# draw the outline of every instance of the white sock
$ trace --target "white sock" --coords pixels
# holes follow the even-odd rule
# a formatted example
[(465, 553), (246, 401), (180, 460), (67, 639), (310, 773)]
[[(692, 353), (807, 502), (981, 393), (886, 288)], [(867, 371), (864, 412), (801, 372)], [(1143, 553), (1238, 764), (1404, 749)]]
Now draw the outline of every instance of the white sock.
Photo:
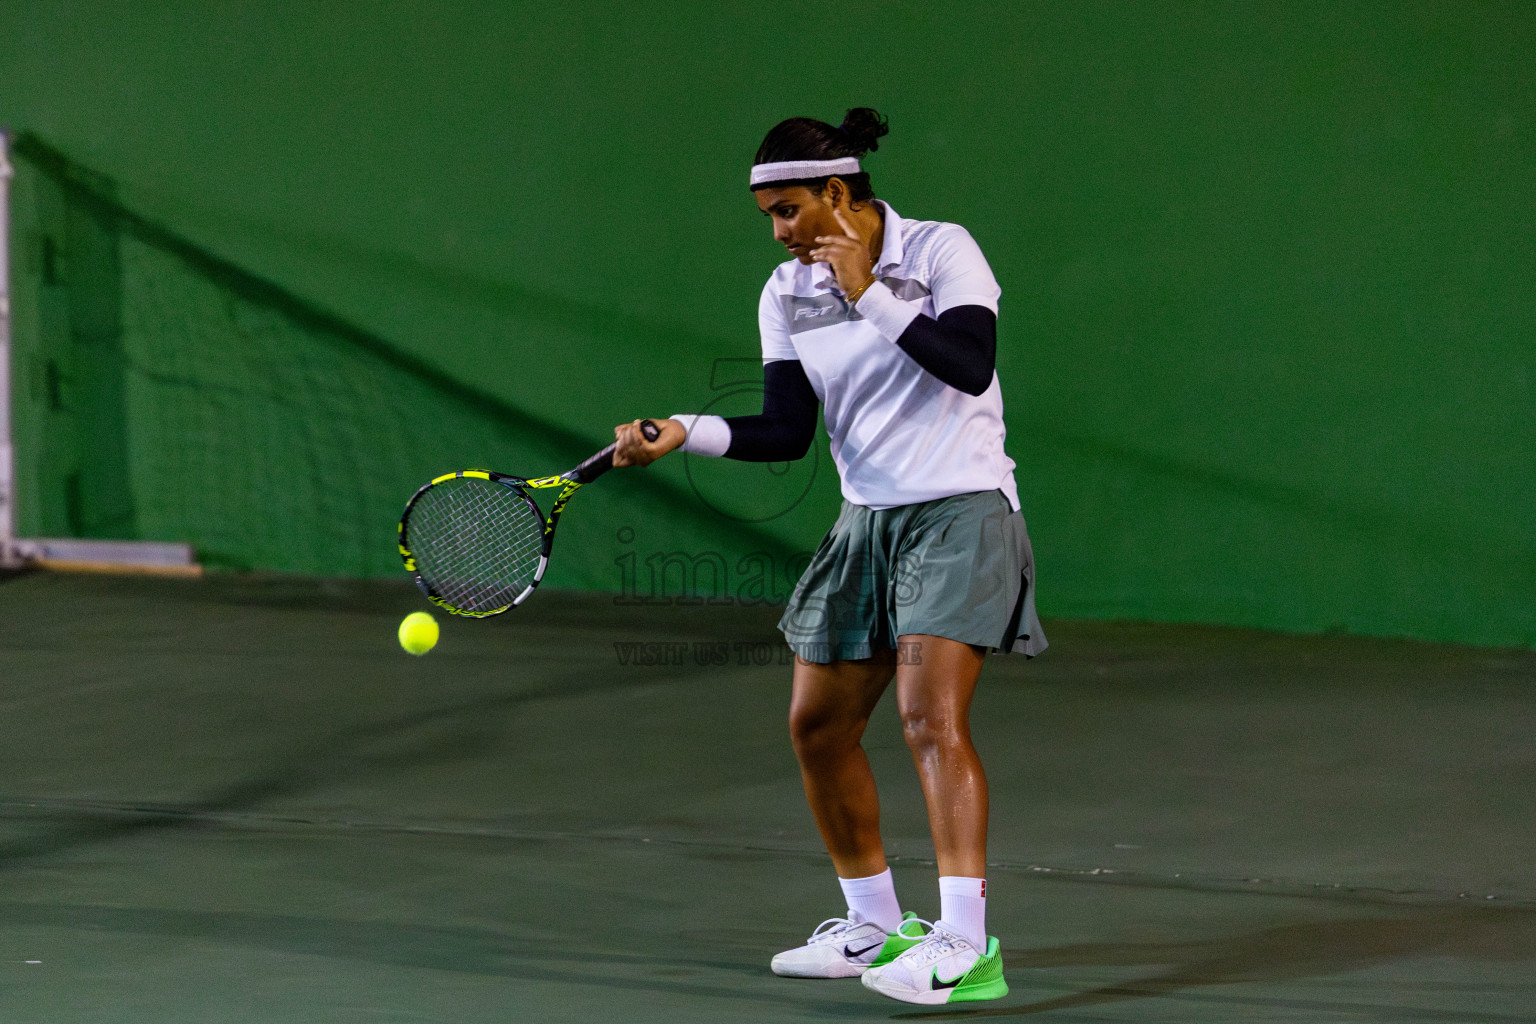
[(941, 901), (941, 919), (970, 941), (985, 955), (987, 946), (987, 938), (985, 922), (986, 879), (962, 876), (944, 876), (939, 878), (939, 885)]
[(892, 872), (889, 867), (879, 875), (850, 879), (838, 877), (839, 882), (850, 910), (858, 912), (863, 918), (876, 924), (888, 932), (894, 932), (901, 921), (901, 913), (894, 887)]

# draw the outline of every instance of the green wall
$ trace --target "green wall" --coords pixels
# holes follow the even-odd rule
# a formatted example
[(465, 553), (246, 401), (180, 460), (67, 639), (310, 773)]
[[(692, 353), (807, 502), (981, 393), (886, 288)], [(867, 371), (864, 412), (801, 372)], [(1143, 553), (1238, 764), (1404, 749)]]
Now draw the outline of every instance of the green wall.
[[(721, 395), (741, 409), (752, 397), (726, 385), (756, 351), (755, 298), (778, 255), (743, 183), (760, 135), (783, 115), (838, 116), (847, 105), (871, 104), (889, 115), (893, 131), (869, 163), (878, 192), (905, 215), (960, 221), (981, 241), (1004, 288), (999, 361), (1021, 491), (1038, 557), (1043, 614), (1231, 623), (1528, 646), (1536, 642), (1536, 323), (1536, 20), (1528, 3), (1024, 3), (913, 8), (858, 5), (587, 4), (571, 10), (508, 4), (50, 3), (15, 0), (0, 7), (0, 123), (32, 133), (110, 180), (124, 206), (357, 330), (540, 422), (596, 444), (612, 421), (698, 408)], [(661, 463), (645, 485), (603, 482), (551, 582), (616, 589), (625, 566), (667, 551), (721, 551), (729, 572), (752, 550), (785, 560), (815, 543), (837, 506), (826, 452), (780, 477), (762, 467)], [(290, 568), (372, 573), (374, 562), (326, 565), (324, 551)], [(524, 468), (516, 440), (485, 456), (498, 467)], [(755, 508), (790, 511), (747, 528), (711, 506), (743, 518)]]

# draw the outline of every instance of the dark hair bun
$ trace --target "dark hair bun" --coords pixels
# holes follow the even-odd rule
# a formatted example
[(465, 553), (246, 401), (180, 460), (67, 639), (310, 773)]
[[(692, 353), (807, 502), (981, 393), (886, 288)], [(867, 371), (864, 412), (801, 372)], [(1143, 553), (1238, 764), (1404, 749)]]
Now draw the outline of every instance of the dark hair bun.
[(853, 155), (857, 155), (878, 150), (878, 140), (889, 132), (887, 120), (872, 108), (851, 108), (847, 112), (839, 130), (846, 139), (850, 148), (856, 151)]

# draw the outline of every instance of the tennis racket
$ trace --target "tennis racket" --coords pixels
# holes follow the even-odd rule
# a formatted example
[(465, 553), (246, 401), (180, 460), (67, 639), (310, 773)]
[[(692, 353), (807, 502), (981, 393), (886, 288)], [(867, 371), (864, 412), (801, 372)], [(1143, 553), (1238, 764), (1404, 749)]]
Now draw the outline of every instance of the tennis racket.
[[(543, 577), (549, 560), (556, 523), (573, 493), (613, 468), (613, 443), (562, 475), (530, 479), (482, 470), (466, 470), (440, 476), (416, 491), (407, 504), (399, 524), (398, 547), (405, 566), (429, 601), (453, 615), (482, 618), (498, 615), (526, 601)], [(543, 515), (532, 495), (533, 489), (558, 492), (547, 516)], [(647, 440), (655, 441), (660, 431), (651, 420), (642, 420), (641, 430)]]

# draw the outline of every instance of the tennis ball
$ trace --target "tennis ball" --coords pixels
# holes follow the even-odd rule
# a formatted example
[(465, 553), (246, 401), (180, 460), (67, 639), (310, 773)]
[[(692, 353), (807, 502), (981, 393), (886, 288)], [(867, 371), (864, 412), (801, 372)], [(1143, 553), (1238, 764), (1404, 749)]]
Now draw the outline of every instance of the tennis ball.
[(415, 612), (406, 616), (400, 625), (398, 633), (400, 644), (404, 650), (413, 655), (424, 655), (434, 647), (439, 638), (439, 626), (433, 617), (425, 612)]

